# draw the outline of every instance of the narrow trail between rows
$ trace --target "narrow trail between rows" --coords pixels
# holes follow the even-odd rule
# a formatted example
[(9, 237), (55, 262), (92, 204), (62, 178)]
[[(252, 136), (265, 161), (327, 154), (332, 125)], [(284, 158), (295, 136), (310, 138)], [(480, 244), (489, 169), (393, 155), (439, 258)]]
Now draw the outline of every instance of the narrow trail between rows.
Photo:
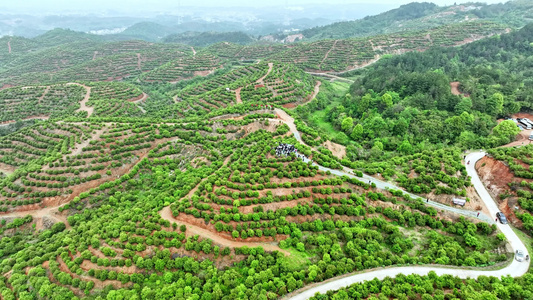
[(140, 53), (137, 53), (137, 68), (142, 71), (141, 64), (142, 58)]
[(311, 96), (309, 101), (310, 101), (314, 100), (320, 91), (320, 87), (322, 83), (322, 82), (317, 80), (316, 84), (315, 85), (313, 94)]
[(86, 111), (88, 113), (88, 117), (89, 117), (93, 114), (94, 110), (94, 107), (91, 107), (87, 106), (87, 101), (88, 103), (91, 93), (91, 87), (77, 83), (67, 83), (67, 85), (77, 85), (85, 88), (86, 90), (86, 94), (84, 98), (80, 103), (81, 107), (76, 112), (82, 111)]
[(327, 59), (330, 53), (335, 47), (338, 42), (338, 40), (335, 40), (331, 48), (328, 50), (320, 64), (318, 65), (318, 69), (320, 70), (322, 65)]
[(268, 63), (268, 65), (269, 68), (266, 74), (262, 77), (256, 81), (256, 83), (263, 84), (264, 84), (264, 81), (268, 75), (272, 72), (273, 68), (273, 63), (272, 62)]
[(143, 92), (142, 95), (143, 96), (139, 99), (135, 100), (128, 100), (128, 102), (136, 103), (137, 104), (143, 102), (148, 98), (148, 94), (147, 94)]
[(239, 88), (235, 90), (236, 96), (236, 103), (239, 104), (243, 103), (241, 97), (241, 93), (242, 87)]
[(12, 51), (10, 41), (7, 42), (8, 49), (8, 53), (11, 53)]
[(198, 235), (204, 238), (212, 240), (216, 244), (221, 246), (233, 248), (237, 248), (246, 246), (250, 248), (255, 247), (262, 247), (266, 251), (271, 252), (276, 251), (280, 251), (286, 255), (290, 255), (290, 252), (282, 249), (278, 246), (274, 244), (258, 242), (240, 242), (227, 239), (219, 235), (218, 233), (184, 222), (178, 220), (173, 217), (172, 212), (169, 206), (166, 206), (160, 213), (161, 217), (166, 220), (172, 223), (174, 222), (180, 225), (186, 225), (187, 229), (186, 233), (191, 233), (194, 235)]
[(195, 48), (191, 46), (191, 49), (193, 53), (193, 56), (196, 56), (197, 53), (195, 49), (193, 49)]
[(144, 114), (146, 114), (146, 110), (139, 104), (143, 103), (148, 97), (148, 94), (147, 94), (143, 92), (143, 94), (141, 98), (137, 100), (131, 101), (129, 102), (131, 102), (137, 105), (137, 106), (141, 111)]
[(51, 86), (47, 86), (45, 90), (42, 95), (38, 98), (38, 102), (40, 105), (42, 101), (46, 95), (47, 95), (51, 88)]

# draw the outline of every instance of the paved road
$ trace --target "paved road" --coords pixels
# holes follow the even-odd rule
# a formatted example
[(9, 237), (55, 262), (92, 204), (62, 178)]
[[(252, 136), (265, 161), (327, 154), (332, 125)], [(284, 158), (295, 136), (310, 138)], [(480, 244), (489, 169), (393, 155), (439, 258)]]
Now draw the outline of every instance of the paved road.
[[(367, 182), (375, 183), (376, 187), (380, 189), (395, 189), (402, 190), (403, 193), (409, 195), (413, 198), (426, 200), (426, 204), (434, 207), (440, 210), (445, 210), (465, 216), (479, 219), (490, 224), (495, 223), (493, 218), (481, 212), (479, 216), (477, 214), (478, 212), (450, 206), (429, 200), (429, 201), (421, 197), (404, 191), (401, 188), (387, 182), (385, 182), (365, 174), (363, 174), (362, 181)], [(296, 140), (302, 144), (305, 144), (294, 123), (294, 119), (284, 111), (280, 109), (275, 109), (275, 113), (280, 117), (282, 121), (288, 125)], [(349, 168), (343, 166), (343, 170), (336, 170), (320, 166), (313, 162), (313, 165), (319, 166), (319, 170), (325, 171), (329, 171), (333, 174), (340, 176), (346, 175), (352, 178), (354, 177), (360, 179), (360, 177), (356, 177), (354, 172)], [(305, 162), (310, 161), (306, 159)]]
[[(393, 277), (399, 274), (410, 274), (427, 275), (430, 271), (434, 271), (438, 275), (451, 275), (463, 278), (476, 278), (480, 276), (493, 276), (497, 277), (506, 276), (518, 277), (524, 275), (528, 270), (529, 266), (529, 262), (519, 262), (513, 259), (512, 263), (503, 269), (490, 271), (476, 270), (465, 270), (434, 267), (414, 266), (386, 268), (358, 274), (328, 282), (305, 290), (289, 299), (294, 300), (301, 300), (309, 298), (318, 292), (325, 293), (329, 290), (337, 290), (355, 283), (370, 280), (377, 278), (381, 280), (387, 277)], [(474, 166), (476, 162), (484, 156), (485, 152), (476, 152), (468, 155), (466, 160), (471, 162), (467, 167), (467, 172), (472, 178), (472, 182), (476, 190), (492, 216), (499, 212), (497, 205), (491, 197), (479, 178)], [(529, 255), (525, 246), (509, 225), (504, 225), (497, 223), (498, 228), (504, 233), (513, 251), (520, 249)], [(451, 207), (446, 207), (441, 207), (452, 212)], [(341, 172), (336, 171), (336, 174), (340, 173), (346, 175)], [(328, 169), (323, 167), (320, 169)], [(490, 220), (494, 223), (493, 219)]]

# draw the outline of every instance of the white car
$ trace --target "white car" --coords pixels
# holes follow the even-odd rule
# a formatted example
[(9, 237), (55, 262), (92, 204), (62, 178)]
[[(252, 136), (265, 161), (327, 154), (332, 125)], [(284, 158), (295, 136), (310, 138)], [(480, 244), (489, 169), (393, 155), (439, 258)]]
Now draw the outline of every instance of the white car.
[(516, 250), (515, 255), (515, 259), (520, 262), (524, 261), (525, 257), (524, 252), (521, 250)]

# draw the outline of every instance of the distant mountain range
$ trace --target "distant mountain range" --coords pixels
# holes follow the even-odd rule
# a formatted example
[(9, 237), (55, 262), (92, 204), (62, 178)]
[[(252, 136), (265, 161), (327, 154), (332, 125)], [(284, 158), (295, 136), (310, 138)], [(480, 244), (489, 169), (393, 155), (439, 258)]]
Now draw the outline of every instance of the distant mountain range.
[[(124, 24), (134, 22), (135, 18), (122, 17), (118, 18), (106, 18), (104, 22), (109, 29), (91, 30), (90, 32), (99, 34), (86, 34), (76, 35), (77, 39), (109, 41), (141, 40), (151, 42), (179, 43), (202, 47), (221, 42), (228, 42), (244, 45), (258, 43), (291, 43), (301, 41), (314, 41), (326, 39), (340, 39), (361, 37), (406, 32), (416, 30), (427, 30), (441, 26), (477, 20), (489, 21), (514, 29), (522, 27), (533, 19), (533, 1), (519, 0), (500, 4), (489, 5), (478, 3), (472, 3), (442, 7), (431, 3), (410, 3), (374, 16), (368, 16), (358, 20), (338, 22), (331, 24), (332, 20), (321, 18), (307, 18), (293, 19), (283, 25), (283, 16), (287, 12), (280, 12), (270, 21), (252, 19), (245, 22), (241, 19), (220, 21), (200, 19), (191, 17), (161, 16), (156, 20), (137, 22), (130, 26), (119, 27)], [(56, 23), (68, 26), (78, 21), (81, 25), (88, 21), (86, 16), (78, 19), (71, 16), (53, 17), (49, 16), (43, 19), (46, 23)], [(56, 45), (55, 39), (71, 40), (73, 31), (66, 31), (66, 36), (55, 35), (51, 32), (44, 32), (36, 38)], [(25, 37), (35, 36), (38, 30), (20, 25), (12, 34)], [(0, 32), (5, 32), (6, 28), (18, 22), (16, 17), (0, 22)], [(265, 16), (271, 15), (272, 11), (266, 9)], [(50, 33), (54, 39), (49, 38)]]

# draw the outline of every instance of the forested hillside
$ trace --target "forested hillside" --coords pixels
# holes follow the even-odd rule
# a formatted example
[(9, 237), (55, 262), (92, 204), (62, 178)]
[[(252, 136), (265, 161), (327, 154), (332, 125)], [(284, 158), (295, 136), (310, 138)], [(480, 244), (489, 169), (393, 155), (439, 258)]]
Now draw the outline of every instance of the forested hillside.
[(478, 19), (500, 23), (515, 28), (519, 28), (527, 24), (533, 17), (533, 3), (525, 0), (509, 1), (504, 4), (496, 4), (488, 5), (480, 3), (469, 3), (444, 7), (440, 7), (432, 3), (412, 3), (403, 5), (396, 9), (374, 16), (368, 16), (360, 20), (334, 23), (335, 24), (306, 29), (301, 32), (306, 39), (316, 40), (323, 39), (339, 39), (355, 37), (360, 37), (399, 32), (406, 32), (416, 30), (425, 30), (447, 24), (462, 23), (466, 21)]

